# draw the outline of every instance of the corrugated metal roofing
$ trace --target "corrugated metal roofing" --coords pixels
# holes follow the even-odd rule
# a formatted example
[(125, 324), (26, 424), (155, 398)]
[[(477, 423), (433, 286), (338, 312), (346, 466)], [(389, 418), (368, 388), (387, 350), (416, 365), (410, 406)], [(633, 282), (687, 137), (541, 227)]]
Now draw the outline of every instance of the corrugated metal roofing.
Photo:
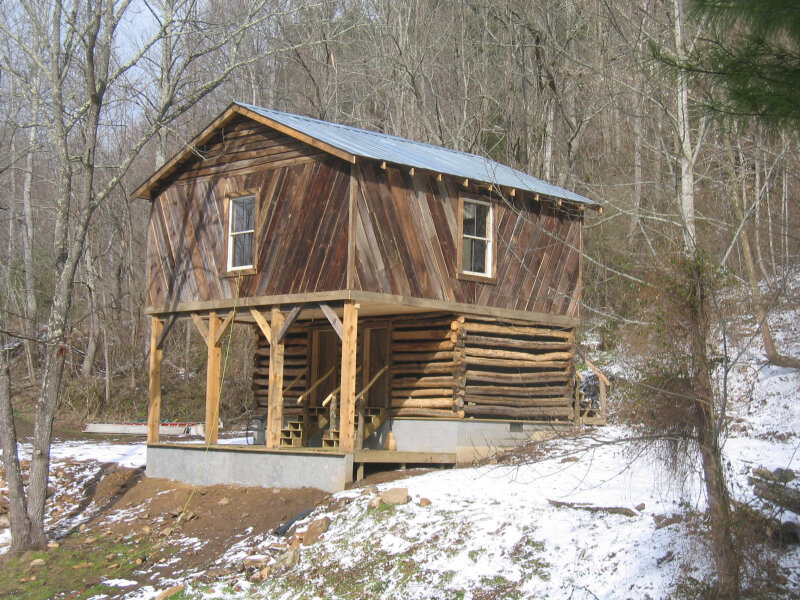
[(237, 103), (242, 107), (352, 155), (422, 169), (466, 179), (523, 190), (569, 201), (590, 205), (595, 205), (594, 201), (558, 186), (545, 182), (523, 172), (484, 157), (381, 133), (243, 103)]

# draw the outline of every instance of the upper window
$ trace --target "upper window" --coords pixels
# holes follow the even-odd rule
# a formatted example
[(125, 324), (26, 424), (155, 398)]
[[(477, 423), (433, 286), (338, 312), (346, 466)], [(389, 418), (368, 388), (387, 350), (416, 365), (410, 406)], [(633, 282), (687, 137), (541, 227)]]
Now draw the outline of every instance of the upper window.
[(462, 198), (462, 237), (461, 270), (463, 274), (492, 277), (493, 227), (493, 213), (491, 203), (474, 199)]
[(255, 195), (250, 195), (239, 197), (231, 198), (229, 202), (227, 265), (228, 271), (252, 268), (254, 259), (255, 215)]

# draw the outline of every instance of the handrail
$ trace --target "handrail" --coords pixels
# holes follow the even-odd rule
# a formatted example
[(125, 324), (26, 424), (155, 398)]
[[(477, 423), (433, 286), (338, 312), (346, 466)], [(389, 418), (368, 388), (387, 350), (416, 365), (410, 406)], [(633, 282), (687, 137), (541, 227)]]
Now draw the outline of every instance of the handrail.
[(388, 370), (388, 364), (381, 369), (355, 397), (355, 402), (363, 398), (363, 397), (369, 390), (382, 374)]
[(283, 394), (285, 395), (299, 380), (303, 378), (308, 371), (308, 367), (305, 367), (298, 375), (298, 376), (283, 389)]
[[(333, 397), (337, 395), (341, 388), (341, 385), (340, 385), (329, 393), (329, 395), (325, 398), (321, 404), (321, 406), (326, 406), (330, 401)], [(356, 375), (361, 371), (361, 367), (356, 368)]]
[(309, 396), (312, 391), (313, 391), (331, 375), (335, 370), (335, 366), (330, 368), (330, 369), (302, 394), (298, 397), (297, 402), (298, 405), (302, 403), (305, 398)]

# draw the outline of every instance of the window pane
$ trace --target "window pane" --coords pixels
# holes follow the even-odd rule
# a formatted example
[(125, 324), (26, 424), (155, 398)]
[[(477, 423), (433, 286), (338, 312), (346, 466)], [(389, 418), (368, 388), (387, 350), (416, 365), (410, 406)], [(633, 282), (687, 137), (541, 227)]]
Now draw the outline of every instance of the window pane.
[(472, 244), (472, 267), (470, 270), (477, 273), (486, 273), (486, 242), (482, 240), (471, 240)]
[(476, 225), (476, 205), (465, 201), (463, 205), (463, 233), (466, 235), (475, 235)]
[(480, 237), (487, 238), (489, 206), (481, 204), (475, 204), (474, 206), (476, 214), (475, 223), (475, 236)]
[(472, 241), (474, 240), (464, 238), (462, 245), (462, 271), (472, 271)]
[(253, 233), (237, 234), (233, 238), (233, 254), (231, 264), (232, 267), (252, 266), (253, 256)]
[(232, 232), (246, 231), (254, 229), (254, 196), (234, 199), (230, 202), (233, 208), (232, 213), (233, 221), (231, 229)]

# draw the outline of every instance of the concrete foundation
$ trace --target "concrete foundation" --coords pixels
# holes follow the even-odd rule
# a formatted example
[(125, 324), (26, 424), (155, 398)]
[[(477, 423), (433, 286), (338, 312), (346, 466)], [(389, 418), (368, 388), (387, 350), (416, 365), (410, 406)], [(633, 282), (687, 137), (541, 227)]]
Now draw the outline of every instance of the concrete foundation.
[(504, 448), (512, 448), (533, 439), (543, 439), (554, 436), (554, 426), (521, 422), (464, 419), (446, 420), (412, 419), (389, 419), (364, 442), (364, 449), (383, 449), (389, 431), (393, 431), (399, 452), (427, 452), (456, 453), (457, 463), (462, 464), (491, 455)]
[(256, 450), (252, 447), (232, 446), (228, 448), (195, 446), (177, 445), (148, 445), (146, 473), (149, 477), (171, 479), (201, 485), (228, 484), (232, 483), (252, 486), (288, 488), (311, 487), (331, 492), (342, 491), (353, 478), (353, 460), (351, 455), (322, 452), (296, 452), (283, 450), (271, 451), (263, 449)]
[[(166, 478), (200, 485), (235, 484), (287, 488), (310, 487), (332, 492), (341, 491), (353, 480), (354, 455), (314, 448), (267, 450), (264, 446), (218, 445), (207, 449), (201, 444), (158, 444), (148, 446), (146, 474), (151, 477)], [(371, 463), (398, 464), (465, 464), (533, 439), (552, 437), (557, 426), (519, 422), (461, 419), (445, 420), (415, 419), (405, 418), (388, 420), (364, 442), (363, 451), (356, 451), (358, 465)], [(383, 451), (389, 430), (394, 433), (398, 449), (394, 452)]]

